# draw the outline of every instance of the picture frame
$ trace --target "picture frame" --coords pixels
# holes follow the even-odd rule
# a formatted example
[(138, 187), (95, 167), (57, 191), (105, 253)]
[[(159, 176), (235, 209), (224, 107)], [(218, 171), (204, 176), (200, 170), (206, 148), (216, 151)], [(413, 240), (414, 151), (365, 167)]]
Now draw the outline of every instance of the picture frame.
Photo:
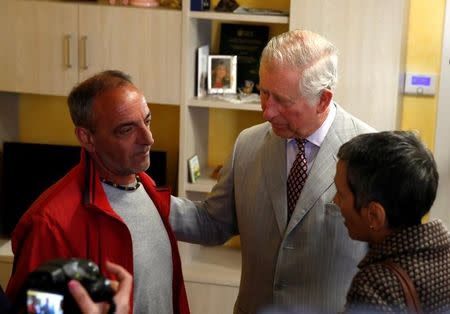
[(197, 97), (203, 97), (207, 95), (207, 87), (208, 67), (209, 45), (202, 45), (204, 46), (200, 46), (197, 50)]
[(188, 159), (188, 168), (189, 178), (189, 182), (193, 183), (197, 182), (197, 181), (200, 176), (200, 165), (198, 155), (195, 155)]
[(237, 62), (237, 55), (208, 55), (208, 94), (236, 94), (236, 84)]

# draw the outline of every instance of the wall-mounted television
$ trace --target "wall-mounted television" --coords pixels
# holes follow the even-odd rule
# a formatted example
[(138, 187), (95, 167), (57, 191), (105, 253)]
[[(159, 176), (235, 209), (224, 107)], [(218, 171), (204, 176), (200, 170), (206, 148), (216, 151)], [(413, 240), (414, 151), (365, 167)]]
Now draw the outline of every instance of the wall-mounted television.
[[(41, 144), (27, 143), (17, 142), (4, 142), (2, 155), (2, 165), (0, 199), (0, 233), (9, 237), (20, 218), (36, 198), (46, 189), (62, 177), (73, 167), (79, 162), (80, 156), (80, 146)], [(167, 153), (162, 151), (150, 151), (151, 167), (146, 171), (155, 181), (158, 186), (165, 186), (167, 183)]]

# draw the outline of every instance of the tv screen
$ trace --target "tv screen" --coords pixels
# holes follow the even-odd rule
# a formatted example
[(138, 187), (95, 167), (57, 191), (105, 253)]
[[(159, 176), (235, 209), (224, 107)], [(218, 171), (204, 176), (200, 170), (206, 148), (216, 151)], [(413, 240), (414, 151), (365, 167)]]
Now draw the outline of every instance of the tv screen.
[[(0, 216), (0, 233), (9, 237), (20, 218), (37, 197), (45, 190), (61, 178), (73, 167), (79, 163), (80, 155), (80, 147), (76, 146), (40, 144), (13, 142), (4, 142), (3, 146), (2, 173), (1, 183)], [(160, 151), (150, 151), (151, 167), (146, 171), (155, 181), (158, 186), (166, 186), (166, 175), (167, 159), (166, 152)]]

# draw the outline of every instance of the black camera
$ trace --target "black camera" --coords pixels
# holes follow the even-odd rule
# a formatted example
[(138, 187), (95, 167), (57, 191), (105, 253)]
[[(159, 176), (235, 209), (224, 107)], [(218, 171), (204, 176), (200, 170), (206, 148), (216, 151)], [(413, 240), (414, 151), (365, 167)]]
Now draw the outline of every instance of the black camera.
[(39, 267), (28, 276), (26, 286), (27, 313), (80, 313), (79, 308), (68, 289), (68, 282), (73, 279), (79, 281), (86, 290), (94, 302), (108, 302), (114, 307), (113, 299), (114, 291), (111, 286), (111, 282), (102, 276), (97, 265), (93, 262), (89, 260), (75, 258), (66, 260), (62, 259), (58, 259), (49, 261)]

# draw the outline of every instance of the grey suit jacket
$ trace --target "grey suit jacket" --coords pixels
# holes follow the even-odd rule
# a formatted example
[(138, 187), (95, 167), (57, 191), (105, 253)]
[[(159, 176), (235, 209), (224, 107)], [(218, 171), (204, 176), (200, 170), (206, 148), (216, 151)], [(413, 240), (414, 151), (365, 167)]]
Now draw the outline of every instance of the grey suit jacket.
[(287, 224), (287, 210), (286, 183), (287, 179), (286, 158), (286, 140), (275, 135), (267, 122), (244, 130), (238, 137), (231, 156), (222, 169), (221, 178), (205, 201), (194, 203), (182, 198), (173, 198), (170, 217), (173, 228), (179, 240), (209, 245), (222, 244), (234, 234), (240, 234), (242, 254), (242, 272), (239, 293), (234, 313), (254, 313), (270, 304), (280, 304), (301, 307), (319, 313), (334, 313), (344, 309), (345, 297), (358, 263), (367, 250), (364, 244), (350, 239), (338, 207), (330, 204), (336, 191), (333, 182), (337, 159), (336, 155), (340, 145), (358, 134), (375, 131), (337, 106), (336, 117), (319, 150), (290, 221)]

